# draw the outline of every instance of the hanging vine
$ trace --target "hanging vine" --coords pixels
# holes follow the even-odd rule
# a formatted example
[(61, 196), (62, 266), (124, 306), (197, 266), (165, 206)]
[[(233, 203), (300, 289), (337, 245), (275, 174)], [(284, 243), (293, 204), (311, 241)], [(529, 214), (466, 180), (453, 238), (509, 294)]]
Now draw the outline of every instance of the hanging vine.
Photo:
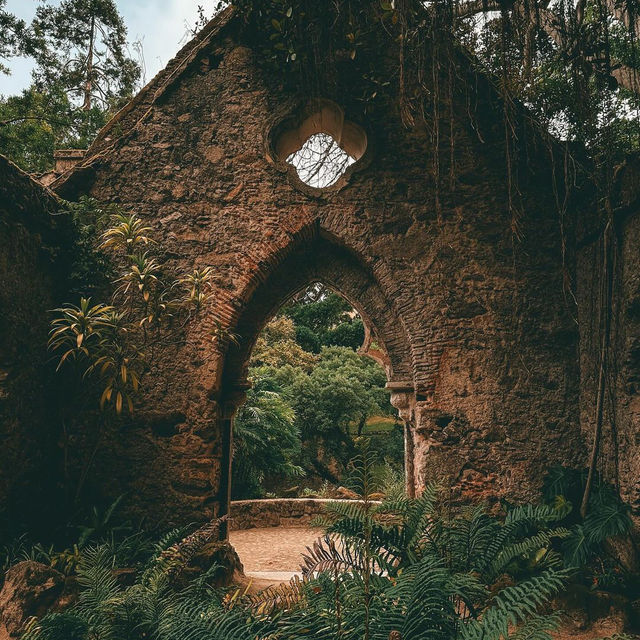
[[(235, 0), (234, 5), (243, 18), (248, 41), (259, 48), (270, 75), (309, 97), (334, 97), (339, 91), (338, 80), (344, 71), (358, 78), (360, 105), (365, 114), (381, 100), (394, 101), (399, 119), (406, 128), (423, 127), (430, 132), (432, 152), (426, 164), (434, 185), (434, 208), (438, 222), (442, 225), (443, 195), (456, 192), (456, 94), (465, 94), (457, 72), (456, 58), (471, 50), (471, 63), (492, 78), (501, 101), (505, 171), (505, 193), (515, 253), (524, 233), (520, 184), (528, 158), (525, 107), (538, 132), (546, 132), (560, 229), (563, 279), (568, 305), (575, 304), (574, 287), (567, 264), (567, 216), (579, 170), (594, 187), (601, 228), (602, 261), (594, 288), (599, 289), (599, 366), (594, 403), (594, 429), (589, 467), (591, 480), (597, 469), (603, 435), (612, 328), (616, 262), (614, 173), (628, 152), (640, 149), (640, 87), (637, 70), (640, 66), (637, 36), (640, 19), (637, 0), (559, 0), (553, 4), (542, 0), (332, 0), (324, 4), (308, 0)], [(481, 139), (482, 132), (470, 98), (466, 97), (468, 123)], [(590, 481), (584, 495), (583, 510), (588, 506)], [(574, 159), (575, 148), (581, 149), (581, 161)]]

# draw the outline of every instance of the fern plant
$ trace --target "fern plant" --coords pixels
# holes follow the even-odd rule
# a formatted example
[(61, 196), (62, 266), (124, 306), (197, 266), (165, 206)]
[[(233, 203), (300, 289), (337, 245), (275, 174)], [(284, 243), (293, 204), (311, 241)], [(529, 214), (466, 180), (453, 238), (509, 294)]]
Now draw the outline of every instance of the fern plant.
[(633, 526), (628, 505), (622, 501), (616, 489), (596, 475), (591, 489), (586, 518), (582, 518), (579, 510), (587, 477), (587, 471), (560, 467), (552, 467), (548, 471), (543, 488), (543, 494), (547, 502), (561, 517), (561, 523), (570, 529), (570, 533), (563, 542), (561, 549), (565, 565), (574, 568), (582, 574), (585, 582), (595, 587), (617, 590), (628, 595), (640, 595), (640, 584), (637, 576), (624, 565), (609, 543), (611, 539), (628, 537)]
[[(429, 485), (419, 498), (411, 499), (395, 494), (378, 503), (370, 498), (377, 492), (373, 460), (366, 449), (355, 465), (354, 486), (362, 500), (331, 503), (323, 519), (327, 534), (306, 551), (303, 561), (303, 577), (252, 596), (243, 589), (220, 590), (210, 587), (214, 567), (189, 583), (177, 579), (196, 552), (216, 535), (217, 523), (212, 523), (187, 536), (177, 530), (165, 537), (132, 586), (122, 587), (114, 579), (115, 554), (106, 546), (84, 550), (77, 577), (82, 590), (77, 604), (62, 615), (55, 613), (31, 624), (25, 637), (29, 640), (95, 639), (100, 640), (231, 640), (296, 640), (309, 637), (331, 640), (549, 640), (559, 615), (545, 613), (547, 603), (565, 587), (573, 571), (564, 567), (562, 549), (576, 532), (558, 524), (567, 514), (551, 505), (511, 507), (504, 518), (495, 517), (479, 506), (453, 511), (448, 508), (437, 485)], [(601, 526), (609, 531), (617, 530), (603, 509)]]

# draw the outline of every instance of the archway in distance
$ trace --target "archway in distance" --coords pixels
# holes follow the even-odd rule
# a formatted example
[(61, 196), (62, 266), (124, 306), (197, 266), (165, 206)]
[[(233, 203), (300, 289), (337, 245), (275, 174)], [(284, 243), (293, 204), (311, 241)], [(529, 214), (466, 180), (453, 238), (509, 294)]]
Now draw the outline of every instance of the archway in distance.
[[(365, 328), (361, 351), (367, 352), (383, 366), (394, 406), (399, 406), (397, 400), (412, 395), (412, 364), (409, 343), (400, 317), (371, 272), (354, 253), (326, 234), (316, 233), (294, 247), (248, 289), (234, 329), (239, 341), (229, 346), (224, 366), (221, 399), (223, 410), (223, 475), (220, 488), (221, 514), (228, 513), (232, 491), (233, 420), (246, 398), (250, 383), (249, 379), (251, 356), (263, 328), (291, 298), (304, 291), (313, 283), (319, 283), (344, 297), (361, 318)], [(408, 412), (400, 411), (404, 434), (404, 461), (407, 491), (412, 496), (415, 492), (415, 484), (412, 421)]]

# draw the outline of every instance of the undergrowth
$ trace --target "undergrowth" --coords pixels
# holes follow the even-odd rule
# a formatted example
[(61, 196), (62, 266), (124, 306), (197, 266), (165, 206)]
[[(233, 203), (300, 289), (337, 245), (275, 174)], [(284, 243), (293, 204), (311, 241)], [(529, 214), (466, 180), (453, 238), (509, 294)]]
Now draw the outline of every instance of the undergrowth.
[(549, 640), (561, 617), (548, 606), (554, 597), (564, 591), (571, 581), (593, 578), (593, 566), (602, 566), (609, 538), (626, 533), (631, 525), (626, 508), (605, 484), (598, 482), (589, 516), (582, 521), (572, 505), (573, 494), (578, 495), (580, 475), (566, 470), (552, 470), (545, 487), (546, 504), (507, 506), (501, 515), (494, 515), (481, 505), (454, 509), (437, 485), (429, 485), (418, 499), (410, 499), (393, 490), (382, 502), (370, 499), (380, 491), (372, 457), (365, 451), (355, 463), (354, 488), (363, 500), (330, 503), (322, 522), (326, 533), (303, 557), (302, 577), (252, 596), (243, 588), (220, 589), (212, 587), (215, 566), (188, 582), (175, 578), (182, 574), (197, 547), (212, 537), (213, 523), (184, 538), (186, 532), (176, 530), (155, 543), (147, 560), (138, 567), (134, 584), (124, 587), (113, 572), (122, 556), (112, 543), (90, 544), (80, 551), (76, 569), (79, 592), (76, 604), (62, 613), (54, 613), (30, 621), (23, 640), (227, 640), (291, 640), (311, 637), (329, 640), (435, 640)]

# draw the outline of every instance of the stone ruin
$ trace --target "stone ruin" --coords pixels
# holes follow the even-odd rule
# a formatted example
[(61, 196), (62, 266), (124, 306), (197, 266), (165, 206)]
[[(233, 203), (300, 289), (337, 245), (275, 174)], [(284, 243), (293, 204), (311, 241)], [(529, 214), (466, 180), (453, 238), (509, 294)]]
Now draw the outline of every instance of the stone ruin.
[[(505, 184), (505, 153), (499, 96), (490, 83), (461, 58), (458, 71), (467, 89), (455, 95), (455, 186), (444, 181), (435, 208), (436, 184), (428, 168), (435, 151), (426, 127), (403, 127), (395, 102), (384, 99), (363, 113), (352, 78), (338, 79), (335, 95), (310, 97), (290, 92), (266, 72), (230, 10), (217, 17), (103, 129), (86, 154), (44, 188), (0, 158), (0, 501), (14, 518), (35, 519), (49, 509), (60, 468), (60, 416), (63, 409), (46, 350), (49, 309), (67, 300), (64, 283), (70, 260), (66, 220), (50, 215), (61, 208), (56, 196), (74, 200), (85, 194), (138, 213), (161, 240), (166, 265), (183, 268), (214, 266), (216, 286), (211, 309), (189, 327), (185, 343), (165, 354), (147, 384), (134, 414), (108, 432), (93, 464), (91, 488), (106, 501), (126, 492), (130, 513), (158, 522), (200, 521), (229, 512), (229, 473), (233, 415), (246, 395), (248, 358), (259, 331), (286, 300), (312, 282), (321, 282), (343, 295), (360, 313), (368, 330), (364, 350), (375, 344), (386, 369), (392, 401), (405, 425), (407, 490), (412, 495), (434, 479), (446, 477), (458, 498), (527, 500), (534, 497), (549, 465), (585, 466), (593, 428), (598, 345), (594, 306), (602, 229), (588, 184), (566, 211), (564, 236), (552, 185), (554, 149), (523, 117), (522, 131), (528, 142), (527, 167), (520, 177), (522, 208), (520, 239), (514, 239)], [(613, 375), (607, 425), (615, 418), (616, 440), (607, 427), (601, 469), (620, 486), (623, 495), (640, 513), (640, 387), (640, 224), (636, 166), (631, 161), (619, 171), (619, 251), (614, 349), (618, 365)], [(329, 186), (308, 186), (288, 160), (311, 136), (329, 135), (353, 160)], [(216, 320), (239, 336), (239, 344), (222, 348), (209, 337)], [(612, 469), (614, 448), (620, 463)]]

